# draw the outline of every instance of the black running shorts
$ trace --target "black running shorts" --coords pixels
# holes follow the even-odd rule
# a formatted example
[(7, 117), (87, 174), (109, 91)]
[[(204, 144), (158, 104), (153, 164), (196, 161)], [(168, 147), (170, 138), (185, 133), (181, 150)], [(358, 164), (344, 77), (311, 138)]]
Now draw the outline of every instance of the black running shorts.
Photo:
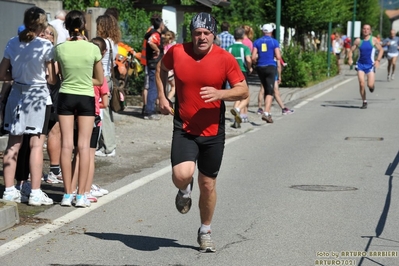
[(63, 93), (59, 93), (57, 107), (57, 111), (58, 115), (66, 115), (89, 116), (95, 116), (95, 98), (91, 96), (79, 95), (69, 94)]
[(274, 87), (275, 79), (277, 72), (276, 66), (260, 66), (262, 67), (257, 67), (257, 72), (262, 85), (263, 85), (265, 92), (264, 96), (270, 95), (274, 96)]
[(206, 176), (216, 178), (218, 174), (222, 162), (225, 140), (225, 134), (221, 134), (216, 136), (207, 137), (201, 136), (194, 136), (187, 133), (180, 129), (175, 128), (173, 134), (171, 154), (171, 159), (172, 167), (186, 161), (190, 161), (197, 162), (197, 166), (199, 171)]

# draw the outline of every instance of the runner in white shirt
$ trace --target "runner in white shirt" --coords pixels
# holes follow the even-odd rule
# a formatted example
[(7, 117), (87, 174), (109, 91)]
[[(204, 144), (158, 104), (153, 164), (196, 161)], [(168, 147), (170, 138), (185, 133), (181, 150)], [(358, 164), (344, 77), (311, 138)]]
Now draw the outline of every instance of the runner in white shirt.
[(387, 70), (388, 70), (387, 79), (389, 81), (394, 79), (394, 74), (396, 66), (396, 62), (399, 52), (398, 54), (398, 49), (399, 37), (396, 36), (396, 31), (392, 29), (390, 33), (390, 37), (383, 40), (382, 46), (384, 47), (388, 47), (387, 56), (388, 61), (388, 65)]

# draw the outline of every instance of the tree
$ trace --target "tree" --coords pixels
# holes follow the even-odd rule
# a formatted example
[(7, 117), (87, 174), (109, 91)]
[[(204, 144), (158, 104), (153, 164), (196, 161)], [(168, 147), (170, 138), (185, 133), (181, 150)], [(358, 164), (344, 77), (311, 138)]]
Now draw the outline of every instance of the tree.
[(380, 8), (379, 4), (379, 0), (358, 0), (357, 5), (356, 20), (361, 22), (362, 25), (366, 24), (370, 25), (373, 31), (379, 29)]

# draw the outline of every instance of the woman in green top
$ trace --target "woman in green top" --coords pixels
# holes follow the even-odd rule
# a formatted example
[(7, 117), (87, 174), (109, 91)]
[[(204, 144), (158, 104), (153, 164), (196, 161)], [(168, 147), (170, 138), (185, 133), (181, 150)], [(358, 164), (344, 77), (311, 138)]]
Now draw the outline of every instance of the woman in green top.
[(101, 62), (102, 57), (99, 48), (92, 43), (88, 42), (83, 34), (85, 29), (85, 18), (81, 11), (73, 10), (68, 13), (65, 20), (65, 26), (71, 36), (70, 40), (56, 46), (55, 49), (55, 61), (58, 62), (63, 79), (59, 94), (57, 110), (61, 132), (61, 140), (62, 144), (61, 153), (61, 167), (63, 175), (64, 187), (65, 193), (62, 200), (61, 205), (66, 206), (71, 206), (73, 198), (72, 194), (75, 188), (72, 188), (71, 182), (72, 178), (72, 170), (71, 159), (74, 146), (74, 122), (76, 116), (78, 131), (78, 143), (77, 148), (80, 155), (80, 163), (78, 171), (78, 188), (75, 207), (86, 207), (90, 206), (90, 202), (84, 197), (84, 191), (88, 176), (90, 144), (90, 139), (94, 123), (95, 113), (95, 105), (93, 85), (100, 86), (103, 82), (103, 70)]

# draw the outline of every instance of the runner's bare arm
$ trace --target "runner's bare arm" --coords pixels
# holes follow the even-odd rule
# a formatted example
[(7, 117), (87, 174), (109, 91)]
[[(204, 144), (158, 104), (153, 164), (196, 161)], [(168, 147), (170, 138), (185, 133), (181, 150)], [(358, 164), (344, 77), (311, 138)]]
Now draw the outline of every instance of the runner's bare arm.
[(361, 39), (357, 38), (354, 43), (350, 50), (349, 49), (348, 58), (348, 64), (351, 65), (353, 64), (353, 60), (352, 56), (354, 51), (358, 48), (359, 43), (360, 45), (360, 40)]

